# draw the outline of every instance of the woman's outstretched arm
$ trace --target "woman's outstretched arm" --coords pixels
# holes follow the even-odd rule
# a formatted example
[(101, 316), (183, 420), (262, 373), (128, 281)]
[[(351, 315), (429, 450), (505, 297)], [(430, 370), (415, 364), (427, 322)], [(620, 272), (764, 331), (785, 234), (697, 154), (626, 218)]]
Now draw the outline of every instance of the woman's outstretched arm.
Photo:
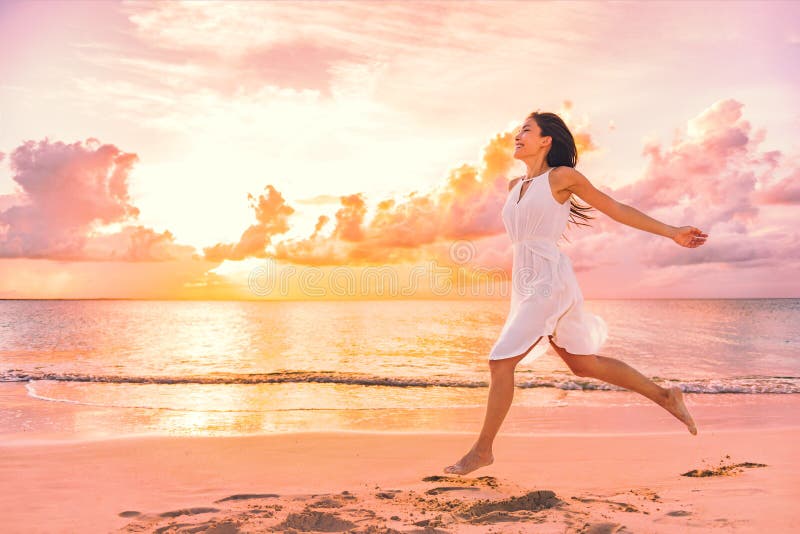
[(666, 224), (651, 217), (631, 206), (617, 201), (603, 192), (595, 188), (584, 175), (572, 167), (562, 166), (553, 171), (553, 185), (558, 191), (567, 190), (575, 194), (590, 205), (609, 216), (616, 221), (638, 229), (658, 235), (668, 237), (680, 245), (690, 248), (694, 248), (703, 244), (708, 236), (699, 229), (691, 225), (679, 227)]

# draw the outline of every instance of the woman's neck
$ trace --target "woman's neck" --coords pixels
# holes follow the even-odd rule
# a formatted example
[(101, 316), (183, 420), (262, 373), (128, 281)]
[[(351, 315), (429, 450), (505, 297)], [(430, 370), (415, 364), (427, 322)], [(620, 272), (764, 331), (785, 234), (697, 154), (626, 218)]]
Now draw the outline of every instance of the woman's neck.
[(523, 178), (523, 182), (524, 181), (530, 180), (545, 173), (550, 168), (546, 166), (544, 170), (540, 172), (538, 172), (529, 176), (527, 175)]

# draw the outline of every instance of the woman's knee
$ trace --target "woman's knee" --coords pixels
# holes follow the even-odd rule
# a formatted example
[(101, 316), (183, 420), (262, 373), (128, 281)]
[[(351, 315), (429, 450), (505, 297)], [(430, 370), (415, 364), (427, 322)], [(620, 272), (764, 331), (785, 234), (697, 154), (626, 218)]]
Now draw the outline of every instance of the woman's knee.
[(588, 377), (592, 375), (592, 371), (596, 365), (597, 359), (595, 355), (581, 354), (572, 354), (554, 343), (551, 335), (550, 342), (556, 352), (567, 365), (573, 374), (580, 377)]
[(509, 366), (513, 369), (519, 361), (523, 359), (539, 342), (543, 338), (541, 336), (527, 349), (523, 353), (516, 356), (494, 360), (489, 359), (490, 367), (493, 371), (495, 369), (502, 370)]
[(517, 364), (527, 353), (512, 357), (490, 360), (489, 361), (489, 366), (492, 373), (513, 372)]

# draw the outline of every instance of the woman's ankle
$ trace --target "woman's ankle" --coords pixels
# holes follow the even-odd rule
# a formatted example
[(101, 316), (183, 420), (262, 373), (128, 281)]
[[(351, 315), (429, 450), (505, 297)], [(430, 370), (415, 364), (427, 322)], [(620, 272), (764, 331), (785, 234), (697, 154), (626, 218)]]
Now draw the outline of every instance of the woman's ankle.
[(476, 442), (472, 448), (473, 451), (482, 456), (488, 456), (492, 454), (492, 444), (486, 445)]

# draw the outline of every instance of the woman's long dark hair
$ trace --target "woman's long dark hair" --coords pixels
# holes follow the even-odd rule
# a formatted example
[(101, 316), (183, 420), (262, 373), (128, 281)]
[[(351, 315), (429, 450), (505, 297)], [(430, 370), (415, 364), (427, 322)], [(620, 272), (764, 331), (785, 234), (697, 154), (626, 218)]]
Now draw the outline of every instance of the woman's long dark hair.
[[(552, 168), (560, 166), (567, 166), (575, 168), (578, 160), (577, 148), (573, 137), (567, 126), (559, 116), (553, 113), (533, 111), (527, 118), (535, 120), (541, 130), (541, 136), (550, 136), (553, 140), (547, 156), (547, 164)], [(576, 225), (591, 226), (576, 219), (586, 220), (595, 218), (584, 213), (595, 208), (580, 204), (574, 200), (574, 195), (571, 195), (569, 200), (570, 204), (570, 222)]]

